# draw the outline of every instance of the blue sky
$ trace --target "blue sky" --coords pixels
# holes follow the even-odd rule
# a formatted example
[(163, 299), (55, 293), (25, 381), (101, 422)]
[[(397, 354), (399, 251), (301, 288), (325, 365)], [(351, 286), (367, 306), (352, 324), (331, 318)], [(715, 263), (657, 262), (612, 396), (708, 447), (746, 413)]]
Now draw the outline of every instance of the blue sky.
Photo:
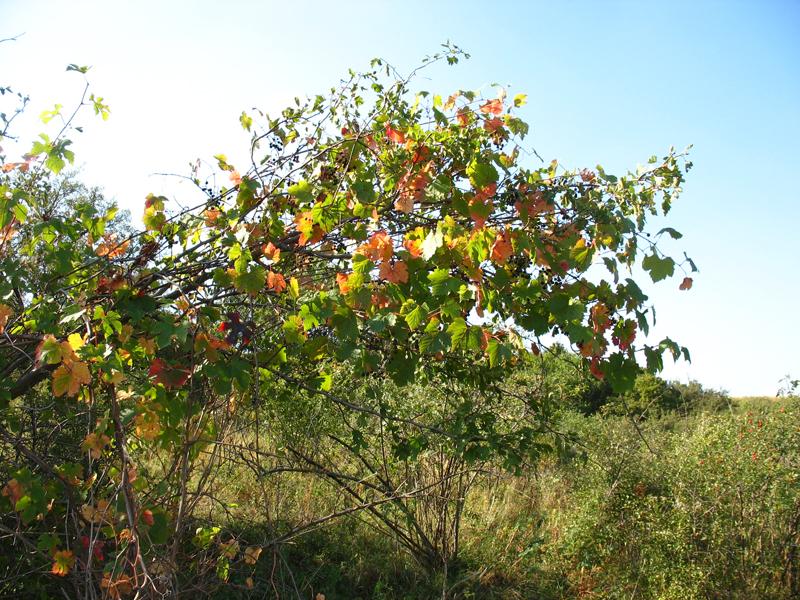
[(221, 152), (233, 158), (244, 156), (248, 140), (237, 123), (241, 111), (255, 106), (273, 113), (295, 96), (325, 91), (351, 68), (364, 67), (372, 56), (383, 56), (402, 69), (411, 67), (449, 38), (473, 56), (455, 68), (433, 68), (418, 85), (441, 94), (499, 83), (530, 98), (522, 115), (533, 127), (528, 142), (547, 160), (555, 158), (568, 167), (603, 165), (611, 173), (634, 167), (652, 155), (693, 144), (693, 169), (668, 221), (685, 236), (675, 248), (686, 249), (701, 269), (690, 292), (678, 291), (679, 279), (647, 287), (659, 313), (655, 336), (667, 334), (690, 348), (694, 362), (669, 365), (664, 376), (685, 380), (692, 378), (738, 395), (773, 394), (784, 374), (800, 377), (800, 268), (797, 263), (800, 220), (800, 193), (792, 178), (800, 171), (800, 3), (787, 1), (719, 2), (334, 2), (211, 1), (56, 2), (0, 0), (0, 39), (25, 32), (18, 41), (0, 45), (0, 82), (30, 93), (33, 106), (17, 132), (29, 136), (42, 128), (35, 116), (58, 101), (68, 107), (80, 95), (80, 80), (63, 71), (67, 63), (90, 64), (92, 88), (112, 106), (110, 121), (91, 120), (74, 146), (85, 177), (138, 216), (147, 191), (179, 197), (191, 190), (155, 173), (187, 173), (189, 162)]

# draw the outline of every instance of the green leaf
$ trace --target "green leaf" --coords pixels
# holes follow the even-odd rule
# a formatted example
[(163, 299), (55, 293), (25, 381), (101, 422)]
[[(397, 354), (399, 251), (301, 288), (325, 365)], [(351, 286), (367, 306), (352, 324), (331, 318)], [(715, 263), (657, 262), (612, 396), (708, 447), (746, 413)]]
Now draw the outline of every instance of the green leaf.
[(642, 267), (649, 272), (654, 283), (673, 275), (675, 263), (671, 257), (660, 258), (654, 253), (643, 258)]
[(387, 370), (393, 382), (399, 386), (403, 386), (414, 381), (418, 357), (414, 356), (410, 356), (399, 350), (393, 357), (387, 365)]
[(431, 291), (434, 296), (444, 296), (453, 292), (457, 292), (462, 284), (461, 280), (451, 276), (448, 269), (436, 269), (428, 274), (428, 279), (431, 284)]
[(683, 236), (682, 234), (673, 228), (669, 227), (664, 227), (655, 235), (659, 236), (664, 233), (668, 233), (673, 239), (677, 240), (682, 238)]
[(46, 124), (52, 120), (52, 119), (61, 114), (61, 108), (64, 107), (60, 104), (56, 104), (52, 110), (47, 110), (43, 111), (40, 115), (40, 120)]
[(461, 344), (465, 337), (468, 329), (465, 319), (458, 317), (447, 327), (447, 332), (450, 336), (451, 342), (451, 349), (456, 349)]
[(309, 203), (313, 201), (313, 197), (311, 185), (305, 180), (302, 180), (288, 188), (288, 193), (296, 197), (305, 202)]
[(39, 364), (57, 364), (61, 362), (62, 358), (62, 348), (60, 342), (54, 337), (46, 337), (41, 343), (37, 349), (37, 357)]
[(609, 383), (615, 393), (620, 394), (629, 391), (633, 388), (636, 378), (640, 370), (636, 361), (620, 353), (615, 353), (609, 357), (608, 362), (603, 366), (603, 370)]
[(253, 201), (259, 186), (258, 182), (255, 180), (244, 176), (238, 186), (237, 203), (238, 207), (245, 207)]
[(368, 204), (374, 202), (376, 196), (374, 187), (372, 182), (360, 179), (353, 183), (352, 187), (355, 193), (357, 198), (360, 202)]
[(232, 277), (234, 286), (237, 290), (254, 296), (265, 287), (266, 279), (266, 273), (264, 268), (259, 265), (251, 265), (247, 270), (242, 273), (238, 273)]
[(466, 169), (467, 176), (469, 177), (470, 181), (476, 189), (481, 189), (498, 180), (498, 172), (492, 164), (485, 162), (481, 162), (477, 160), (473, 160)]
[(169, 537), (168, 520), (166, 514), (160, 509), (152, 510), (153, 514), (153, 525), (149, 527), (148, 534), (149, 538), (152, 543), (157, 545), (166, 543)]
[(405, 315), (405, 320), (411, 330), (416, 330), (423, 322), (427, 316), (427, 310), (424, 309), (422, 305), (417, 305)]
[(662, 349), (655, 349), (645, 345), (644, 351), (646, 359), (647, 369), (650, 373), (657, 373), (663, 370), (663, 359), (662, 355), (663, 351)]

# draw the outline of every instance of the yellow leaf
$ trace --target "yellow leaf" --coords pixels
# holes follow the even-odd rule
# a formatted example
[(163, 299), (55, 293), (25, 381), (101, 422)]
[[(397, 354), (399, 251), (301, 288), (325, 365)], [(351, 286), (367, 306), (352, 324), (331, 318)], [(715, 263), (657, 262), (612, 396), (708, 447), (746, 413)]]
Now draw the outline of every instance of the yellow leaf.
[(94, 523), (100, 523), (109, 520), (110, 504), (107, 500), (102, 499), (97, 501), (96, 506), (93, 506), (89, 504), (84, 504), (81, 508), (81, 514), (86, 521)]
[(258, 560), (262, 552), (262, 548), (257, 546), (252, 546), (245, 549), (244, 558), (246, 564), (251, 565), (255, 564)]
[(70, 346), (73, 351), (76, 351), (83, 346), (85, 342), (83, 338), (80, 334), (74, 333), (68, 336), (68, 341)]
[(121, 330), (118, 335), (119, 341), (124, 344), (130, 339), (133, 333), (133, 328), (131, 324), (126, 324), (122, 326)]
[(300, 293), (299, 287), (299, 283), (296, 277), (291, 277), (289, 287), (291, 297), (296, 300), (299, 297)]
[(156, 350), (156, 344), (155, 339), (150, 338), (140, 337), (138, 340), (139, 346), (144, 350), (145, 354), (150, 355), (154, 355)]
[(161, 432), (161, 427), (158, 414), (149, 409), (144, 408), (142, 413), (138, 414), (134, 419), (135, 425), (135, 432), (137, 436), (146, 441), (153, 441)]
[(104, 448), (110, 441), (110, 437), (104, 434), (90, 433), (86, 437), (81, 445), (81, 450), (89, 452), (92, 459), (96, 459), (100, 457)]
[(123, 373), (117, 370), (112, 370), (110, 374), (104, 373), (102, 377), (104, 382), (109, 383), (115, 385), (119, 385), (124, 381), (124, 377)]

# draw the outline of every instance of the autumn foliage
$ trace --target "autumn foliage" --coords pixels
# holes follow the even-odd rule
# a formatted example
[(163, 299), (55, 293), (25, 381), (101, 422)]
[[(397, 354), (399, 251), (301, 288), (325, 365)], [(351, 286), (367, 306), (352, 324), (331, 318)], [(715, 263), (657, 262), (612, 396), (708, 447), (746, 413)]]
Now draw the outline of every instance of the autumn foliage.
[[(681, 186), (688, 163), (674, 150), (619, 178), (598, 167), (578, 171), (530, 159), (523, 143), (529, 127), (517, 116), (526, 96), (508, 97), (500, 87), (484, 95), (461, 90), (447, 97), (412, 91), (410, 80), (382, 75), (387, 65), (375, 60), (373, 70), (347, 79), (330, 97), (317, 96), (274, 117), (242, 114), (241, 125), (251, 134), (252, 163), (231, 166), (221, 154), (216, 160), (230, 185), (209, 190), (194, 208), (180, 209), (164, 197), (148, 196), (142, 203), (143, 229), (125, 240), (108, 228), (114, 214), (79, 205), (62, 217), (45, 216), (30, 186), (73, 160), (65, 136), (40, 140), (22, 161), (3, 160), (0, 202), (0, 452), (5, 461), (12, 449), (20, 458), (4, 485), (0, 513), (21, 532), (46, 530), (48, 537), (36, 552), (48, 558), (53, 577), (69, 579), (81, 594), (88, 584), (109, 598), (173, 592), (181, 586), (179, 560), (197, 560), (215, 547), (215, 575), (227, 582), (233, 569), (248, 569), (260, 559), (261, 547), (242, 547), (207, 528), (192, 537), (196, 554), (186, 559), (194, 465), (228, 438), (231, 420), (256, 412), (276, 381), (323, 397), (330, 406), (358, 412), (336, 382), (341, 368), (366, 379), (387, 378), (401, 386), (421, 378), (445, 378), (488, 395), (490, 382), (545, 351), (554, 335), (573, 347), (594, 375), (623, 392), (642, 367), (658, 372), (665, 351), (676, 358), (686, 351), (669, 339), (651, 344), (646, 337), (653, 315), (630, 270), (640, 265), (657, 281), (693, 265), (664, 256), (646, 230), (647, 216), (667, 213)], [(509, 464), (539, 450), (531, 436), (496, 436), (491, 420), (474, 421), (467, 411), (459, 421), (444, 418), (437, 428), (458, 440), (465, 453), (475, 439)], [(26, 406), (50, 403), (84, 429), (60, 458), (18, 424)], [(414, 428), (413, 419), (382, 408), (385, 420)], [(109, 110), (92, 95), (96, 113)], [(450, 49), (442, 58), (456, 59), (460, 52)]]

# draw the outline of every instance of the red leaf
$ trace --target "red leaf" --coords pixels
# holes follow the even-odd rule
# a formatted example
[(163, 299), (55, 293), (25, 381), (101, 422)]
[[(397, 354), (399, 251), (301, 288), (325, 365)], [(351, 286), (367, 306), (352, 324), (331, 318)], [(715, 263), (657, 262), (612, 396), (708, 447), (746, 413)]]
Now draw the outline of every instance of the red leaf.
[(154, 526), (154, 515), (150, 509), (144, 509), (141, 514), (142, 520), (149, 526)]
[(689, 277), (685, 277), (679, 287), (680, 290), (687, 290), (691, 289), (693, 283), (693, 279)]
[(486, 131), (493, 133), (504, 126), (504, 121), (498, 118), (486, 119), (483, 126)]
[(406, 139), (403, 133), (392, 128), (390, 124), (387, 123), (385, 129), (386, 135), (389, 140), (396, 143), (401, 144), (405, 143)]
[(590, 363), (590, 371), (595, 378), (599, 380), (604, 380), (605, 375), (600, 366), (600, 362), (598, 357), (593, 357)]
[(162, 384), (165, 388), (170, 389), (178, 388), (184, 385), (190, 376), (190, 370), (183, 368), (171, 366), (160, 358), (157, 358), (152, 361), (148, 374), (150, 377), (154, 378), (155, 382)]

